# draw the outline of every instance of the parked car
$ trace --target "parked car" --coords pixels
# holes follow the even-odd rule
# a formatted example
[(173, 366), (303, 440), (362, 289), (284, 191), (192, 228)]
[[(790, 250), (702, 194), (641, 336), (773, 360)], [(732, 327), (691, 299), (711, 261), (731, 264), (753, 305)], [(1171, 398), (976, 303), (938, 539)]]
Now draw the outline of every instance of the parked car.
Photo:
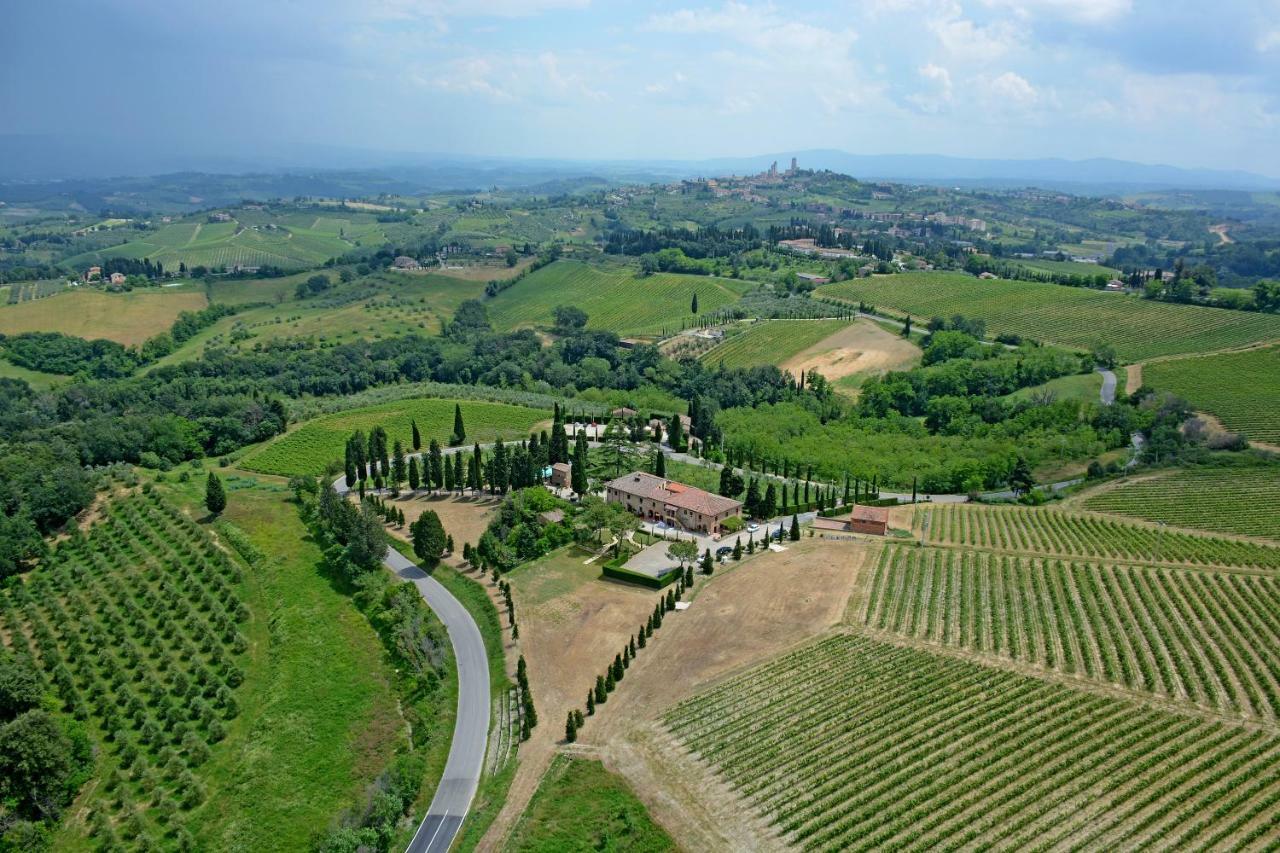
[(733, 549), (730, 547), (724, 546), (726, 547), (721, 547), (716, 550), (716, 557), (718, 561), (722, 561), (732, 554)]
[(749, 532), (754, 532), (759, 530), (759, 523), (751, 522), (747, 528)]

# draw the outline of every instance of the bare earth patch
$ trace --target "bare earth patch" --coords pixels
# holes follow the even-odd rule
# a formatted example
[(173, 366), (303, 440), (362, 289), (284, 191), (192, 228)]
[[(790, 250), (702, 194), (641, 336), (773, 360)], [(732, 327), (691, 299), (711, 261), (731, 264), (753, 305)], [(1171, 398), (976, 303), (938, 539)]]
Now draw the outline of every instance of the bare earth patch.
[(669, 615), (649, 647), (637, 657), (620, 686), (585, 727), (580, 742), (598, 750), (607, 768), (623, 775), (657, 820), (688, 850), (774, 850), (786, 846), (716, 775), (672, 739), (658, 721), (662, 711), (726, 676), (778, 654), (839, 624), (869, 556), (878, 552), (878, 544), (808, 539), (787, 546), (787, 552), (760, 555), (706, 581), (700, 575), (690, 609)]
[(1125, 394), (1131, 395), (1141, 387), (1142, 381), (1142, 363), (1128, 365), (1125, 369), (1126, 373), (1125, 380)]
[(789, 359), (781, 367), (792, 372), (816, 370), (826, 379), (833, 382), (844, 377), (857, 374), (873, 375), (909, 368), (919, 362), (921, 350), (909, 341), (884, 329), (870, 321), (860, 320), (844, 328)]
[(404, 511), (406, 523), (404, 529), (393, 529), (392, 533), (408, 541), (408, 528), (425, 510), (434, 510), (439, 517), (446, 533), (454, 538), (456, 554), (461, 554), (464, 543), (476, 544), (485, 530), (500, 504), (499, 500), (484, 496), (459, 498), (455, 496), (432, 495), (425, 493), (414, 495), (404, 495), (388, 502)]

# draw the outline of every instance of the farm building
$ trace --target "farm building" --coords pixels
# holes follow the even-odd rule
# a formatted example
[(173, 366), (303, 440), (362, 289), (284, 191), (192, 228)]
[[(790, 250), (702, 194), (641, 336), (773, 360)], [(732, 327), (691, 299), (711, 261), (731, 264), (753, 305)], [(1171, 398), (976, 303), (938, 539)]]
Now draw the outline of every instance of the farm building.
[(813, 523), (814, 529), (838, 532), (849, 532), (883, 536), (887, 533), (889, 510), (883, 507), (855, 506), (848, 516), (839, 516), (828, 518), (817, 517)]
[(86, 272), (84, 277), (86, 281), (91, 281), (101, 279), (102, 275), (102, 271), (100, 266), (90, 266)]
[(392, 266), (398, 270), (416, 270), (421, 268), (420, 263), (414, 258), (406, 256), (398, 256), (392, 261)]
[(124, 274), (117, 272), (113, 272), (110, 276), (110, 284), (124, 284), (126, 280), (126, 276)]
[(1105, 290), (1108, 292), (1123, 292), (1125, 288), (1124, 282), (1118, 279), (1111, 279), (1105, 286)]
[(611, 410), (611, 416), (618, 418), (628, 418), (633, 417), (637, 414), (637, 410), (627, 407), (621, 407)]
[(606, 483), (606, 501), (621, 505), (647, 521), (660, 522), (686, 530), (715, 534), (720, 534), (722, 522), (730, 517), (740, 515), (743, 504), (739, 501), (710, 493), (700, 489), (642, 472), (636, 471)]
[(571, 487), (571, 477), (572, 467), (571, 463), (556, 463), (551, 465), (550, 480), (551, 485), (560, 488), (567, 488)]
[(798, 272), (797, 278), (808, 283), (816, 285), (825, 284), (830, 282), (829, 277), (814, 273), (804, 272)]

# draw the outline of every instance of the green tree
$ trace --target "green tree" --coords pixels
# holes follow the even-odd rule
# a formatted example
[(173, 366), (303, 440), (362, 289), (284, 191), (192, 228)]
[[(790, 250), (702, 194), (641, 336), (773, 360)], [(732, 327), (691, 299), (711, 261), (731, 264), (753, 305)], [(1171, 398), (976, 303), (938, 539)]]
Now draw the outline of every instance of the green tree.
[(410, 526), (411, 538), (415, 555), (426, 564), (433, 566), (437, 564), (444, 552), (447, 542), (445, 531), (437, 513), (431, 510), (426, 510)]
[(1019, 455), (1016, 460), (1009, 476), (1009, 485), (1016, 495), (1026, 494), (1035, 487), (1035, 480), (1029, 464), (1025, 457)]
[(695, 541), (689, 540), (679, 540), (669, 544), (666, 553), (668, 558), (677, 561), (682, 570), (685, 565), (697, 559), (698, 555), (698, 547)]
[(206, 483), (205, 505), (210, 514), (216, 516), (225, 510), (227, 503), (226, 493), (219, 477), (213, 472), (209, 472)]
[(394, 489), (398, 491), (400, 484), (405, 481), (407, 474), (406, 457), (404, 448), (401, 440), (396, 439), (394, 443), (391, 465), (391, 479)]
[(411, 441), (413, 449), (416, 452), (421, 450), (421, 435), (416, 420), (411, 420)]
[(733, 548), (732, 557), (735, 561), (742, 560), (743, 551), (740, 536), (735, 538), (735, 543)]
[(421, 482), (417, 455), (409, 458), (408, 475), (408, 482), (411, 490), (416, 491), (419, 489)]
[(665, 454), (659, 449), (656, 453), (654, 467), (654, 475), (665, 479), (666, 475)]
[(680, 452), (684, 451), (683, 425), (679, 413), (672, 415), (668, 429), (668, 444), (672, 447), (673, 451)]
[(790, 532), (789, 536), (791, 541), (799, 541), (801, 538), (801, 532), (797, 514), (793, 514), (791, 522)]
[[(701, 570), (704, 575), (711, 575), (714, 570), (714, 562), (710, 548), (708, 548), (703, 556), (701, 566)], [(686, 586), (691, 585), (692, 579), (687, 577)]]
[(379, 566), (386, 553), (388, 545), (387, 533), (379, 516), (373, 507), (364, 503), (354, 517), (347, 535), (346, 555), (357, 570), (364, 571), (371, 570)]
[(57, 817), (70, 802), (92, 758), (91, 744), (77, 724), (61, 721), (43, 709), (38, 708), (26, 712), (0, 727), (0, 795), (20, 816), (38, 819)]
[(565, 735), (566, 742), (571, 743), (576, 742), (577, 736), (577, 721), (575, 713), (572, 710), (568, 712), (568, 717), (566, 722)]
[(586, 494), (588, 490), (587, 462), (587, 442), (585, 433), (579, 432), (576, 438), (573, 460), (571, 467), (571, 482), (572, 490), (580, 497)]
[(901, 334), (902, 337), (909, 338), (912, 330), (912, 317), (908, 314), (905, 318)]
[(463, 444), (466, 439), (466, 434), (460, 404), (455, 403), (455, 408), (453, 432), (450, 441), (451, 446), (458, 446)]
[(697, 292), (695, 291), (692, 296), (691, 305), (691, 313), (695, 315), (698, 314), (698, 309), (699, 309)]

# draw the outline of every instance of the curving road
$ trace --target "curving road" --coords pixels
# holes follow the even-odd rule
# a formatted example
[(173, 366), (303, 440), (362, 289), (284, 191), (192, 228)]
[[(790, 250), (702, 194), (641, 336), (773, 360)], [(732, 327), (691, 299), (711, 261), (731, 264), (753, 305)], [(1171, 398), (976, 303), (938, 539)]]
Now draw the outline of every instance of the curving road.
[(1115, 400), (1117, 383), (1117, 376), (1112, 370), (1099, 367), (1094, 369), (1102, 376), (1103, 382), (1100, 392), (1100, 398), (1102, 405), (1109, 406), (1113, 404)]
[[(397, 576), (414, 584), (428, 605), (446, 627), (453, 650), (458, 672), (458, 707), (451, 746), (442, 777), (426, 814), (407, 848), (407, 853), (447, 853), (468, 812), (478, 786), (486, 751), (490, 717), (490, 677), (487, 654), (482, 635), (470, 613), (446, 588), (394, 548), (388, 548), (383, 564)], [(333, 483), (334, 490), (345, 496), (348, 491), (343, 477)]]

